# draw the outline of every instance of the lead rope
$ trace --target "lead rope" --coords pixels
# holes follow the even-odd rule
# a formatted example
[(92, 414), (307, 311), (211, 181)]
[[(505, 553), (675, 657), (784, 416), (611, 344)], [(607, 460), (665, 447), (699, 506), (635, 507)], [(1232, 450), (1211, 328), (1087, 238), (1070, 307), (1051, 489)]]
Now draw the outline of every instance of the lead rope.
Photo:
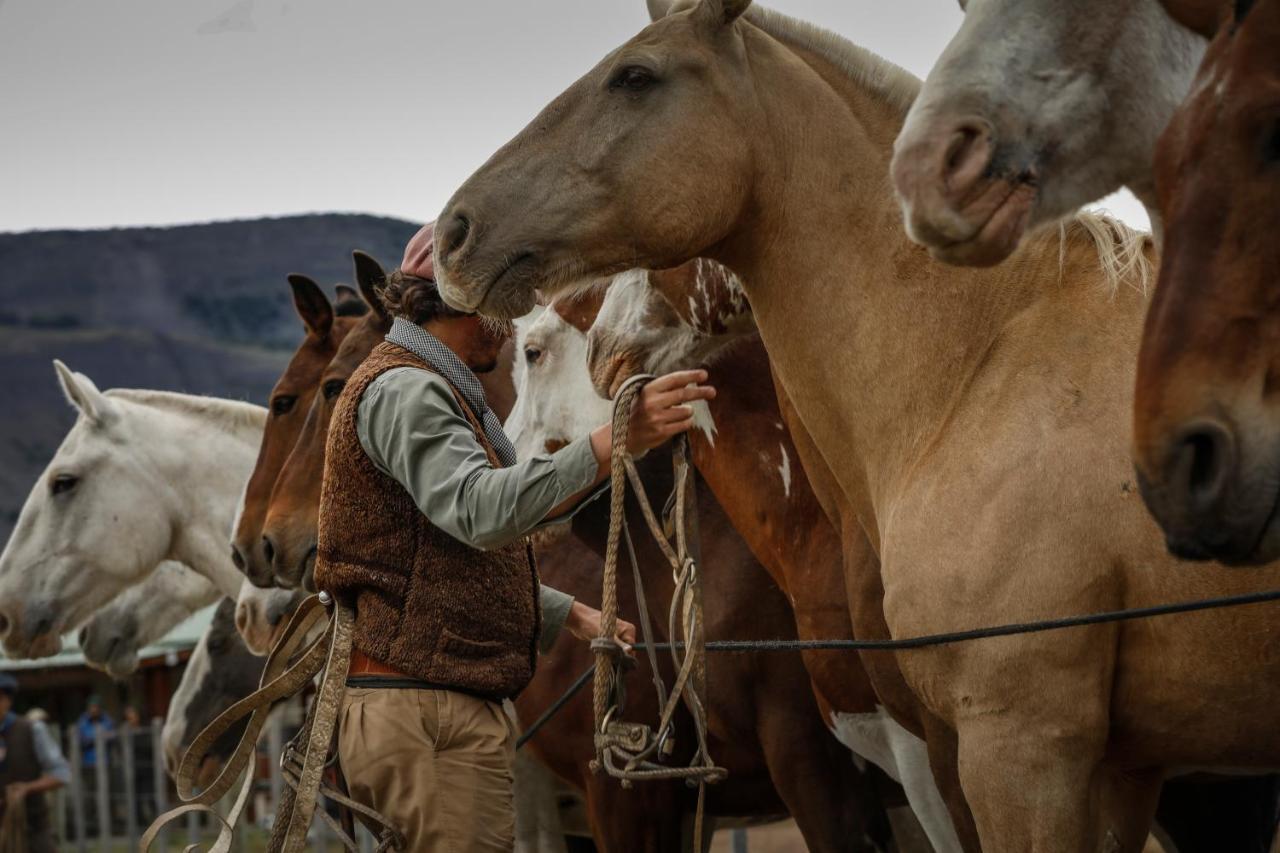
[[(674, 458), (676, 544), (673, 548), (654, 512), (627, 445), (632, 410), (650, 376), (641, 374), (629, 378), (615, 396), (612, 429), (610, 519), (603, 577), (601, 636), (590, 644), (595, 657), (593, 695), (596, 757), (591, 766), (595, 772), (605, 771), (628, 788), (634, 781), (681, 779), (698, 789), (694, 831), (700, 850), (702, 842), (706, 784), (721, 781), (728, 773), (714, 764), (707, 751), (705, 710), (700, 697), (705, 690), (705, 654), (701, 592), (695, 555), (691, 553), (688, 520), (694, 485), (686, 445), (678, 444)], [(654, 540), (671, 566), (675, 587), (668, 623), (671, 638), (680, 637), (684, 642), (671, 644), (677, 676), (663, 706), (656, 730), (646, 725), (612, 719), (619, 710), (622, 679), (622, 653), (615, 637), (617, 625), (617, 576), (619, 549), (625, 530), (625, 499), (628, 480)], [(693, 720), (698, 745), (688, 766), (670, 767), (658, 763), (673, 752), (672, 729), (675, 709), (683, 700)], [(643, 600), (643, 587), (637, 585), (637, 597)], [(655, 670), (656, 684), (662, 680)]]
[[(289, 745), (280, 760), (288, 788), (279, 805), (269, 851), (295, 853), (302, 850), (320, 792), (360, 814), (364, 822), (378, 825), (379, 851), (403, 848), (403, 839), (377, 812), (352, 802), (322, 782), (349, 665), (354, 618), (352, 609), (323, 595), (308, 597), (298, 607), (268, 658), (258, 690), (226, 709), (199, 734), (184, 755), (174, 781), (184, 804), (157, 817), (141, 839), (140, 850), (149, 852), (160, 831), (168, 824), (192, 811), (211, 813), (219, 822), (219, 835), (207, 853), (229, 853), (236, 825), (252, 790), (257, 742), (273, 705), (300, 692), (323, 670), (321, 687), (298, 736)], [(196, 774), (218, 739), (247, 716), (249, 721), (236, 747), (213, 783), (200, 792), (195, 791)], [(231, 809), (225, 818), (212, 808), (243, 774), (243, 782)], [(329, 604), (334, 610), (325, 631), (308, 643), (307, 638), (328, 614)], [(358, 851), (358, 845), (339, 829), (338, 838), (348, 851)], [(298, 744), (306, 742), (301, 761), (297, 757)], [(331, 817), (321, 809), (321, 814), (334, 827)], [(197, 850), (199, 845), (189, 845), (186, 853)]]

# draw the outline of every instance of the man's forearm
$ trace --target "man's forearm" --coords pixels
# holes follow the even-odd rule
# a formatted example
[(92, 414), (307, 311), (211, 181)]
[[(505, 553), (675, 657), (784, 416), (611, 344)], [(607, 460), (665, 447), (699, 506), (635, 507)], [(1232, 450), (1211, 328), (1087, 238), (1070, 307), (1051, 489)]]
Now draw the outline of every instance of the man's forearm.
[(555, 519), (568, 513), (580, 502), (588, 496), (603, 482), (609, 477), (611, 461), (612, 433), (611, 425), (606, 424), (593, 431), (590, 435), (591, 448), (596, 459), (597, 469), (595, 477), (589, 486), (567, 498), (548, 512), (546, 519)]

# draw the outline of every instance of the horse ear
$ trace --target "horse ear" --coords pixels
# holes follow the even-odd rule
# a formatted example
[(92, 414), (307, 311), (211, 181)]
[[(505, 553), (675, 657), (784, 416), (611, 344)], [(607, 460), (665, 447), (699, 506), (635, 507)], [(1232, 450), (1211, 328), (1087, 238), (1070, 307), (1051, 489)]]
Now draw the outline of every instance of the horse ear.
[(657, 21), (665, 17), (670, 11), (672, 4), (672, 0), (646, 0), (647, 6), (651, 21)]
[(711, 16), (713, 21), (722, 26), (730, 25), (741, 16), (751, 5), (751, 0), (703, 0), (702, 6)]
[(311, 278), (302, 274), (290, 273), (287, 279), (292, 290), (296, 311), (309, 333), (322, 338), (327, 336), (331, 329), (334, 317), (333, 306), (318, 284)]
[(381, 299), (378, 292), (386, 280), (386, 274), (379, 262), (370, 255), (360, 250), (353, 250), (354, 276), (360, 291), (369, 307), (378, 315), (385, 320), (389, 319), (388, 312)]
[(78, 410), (94, 424), (101, 425), (107, 421), (112, 412), (112, 404), (90, 379), (83, 374), (74, 372), (61, 361), (56, 358), (53, 362), (60, 385), (69, 403)]

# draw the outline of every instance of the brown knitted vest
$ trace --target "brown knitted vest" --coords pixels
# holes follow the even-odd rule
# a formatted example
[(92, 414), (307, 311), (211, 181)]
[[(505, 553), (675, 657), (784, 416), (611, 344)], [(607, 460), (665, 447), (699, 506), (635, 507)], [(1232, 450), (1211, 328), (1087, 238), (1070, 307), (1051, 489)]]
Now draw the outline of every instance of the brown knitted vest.
[[(427, 362), (395, 343), (384, 342), (377, 346), (351, 377), (336, 404), (328, 437), (320, 510), (315, 580), (317, 587), (356, 603), (355, 645), (361, 652), (416, 679), (493, 698), (511, 697), (523, 689), (533, 675), (540, 618), (537, 574), (531, 549), (526, 539), (487, 552), (466, 546), (431, 524), (400, 483), (377, 468), (364, 451), (357, 435), (357, 408), (368, 386), (385, 371), (401, 367), (433, 370)], [(500, 465), (479, 420), (456, 389), (452, 391), (494, 467)]]

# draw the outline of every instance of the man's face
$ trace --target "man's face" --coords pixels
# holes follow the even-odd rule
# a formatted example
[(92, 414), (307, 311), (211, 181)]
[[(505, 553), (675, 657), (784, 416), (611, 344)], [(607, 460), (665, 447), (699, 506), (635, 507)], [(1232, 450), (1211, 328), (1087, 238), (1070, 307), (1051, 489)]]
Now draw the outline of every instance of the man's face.
[(2, 717), (8, 713), (11, 709), (13, 704), (13, 698), (8, 692), (0, 692), (0, 717)]
[(466, 339), (471, 342), (463, 360), (473, 372), (479, 374), (491, 372), (497, 367), (500, 353), (504, 345), (514, 334), (514, 324), (508, 320), (497, 320), (476, 315), (461, 317), (458, 322), (468, 324), (469, 328)]

